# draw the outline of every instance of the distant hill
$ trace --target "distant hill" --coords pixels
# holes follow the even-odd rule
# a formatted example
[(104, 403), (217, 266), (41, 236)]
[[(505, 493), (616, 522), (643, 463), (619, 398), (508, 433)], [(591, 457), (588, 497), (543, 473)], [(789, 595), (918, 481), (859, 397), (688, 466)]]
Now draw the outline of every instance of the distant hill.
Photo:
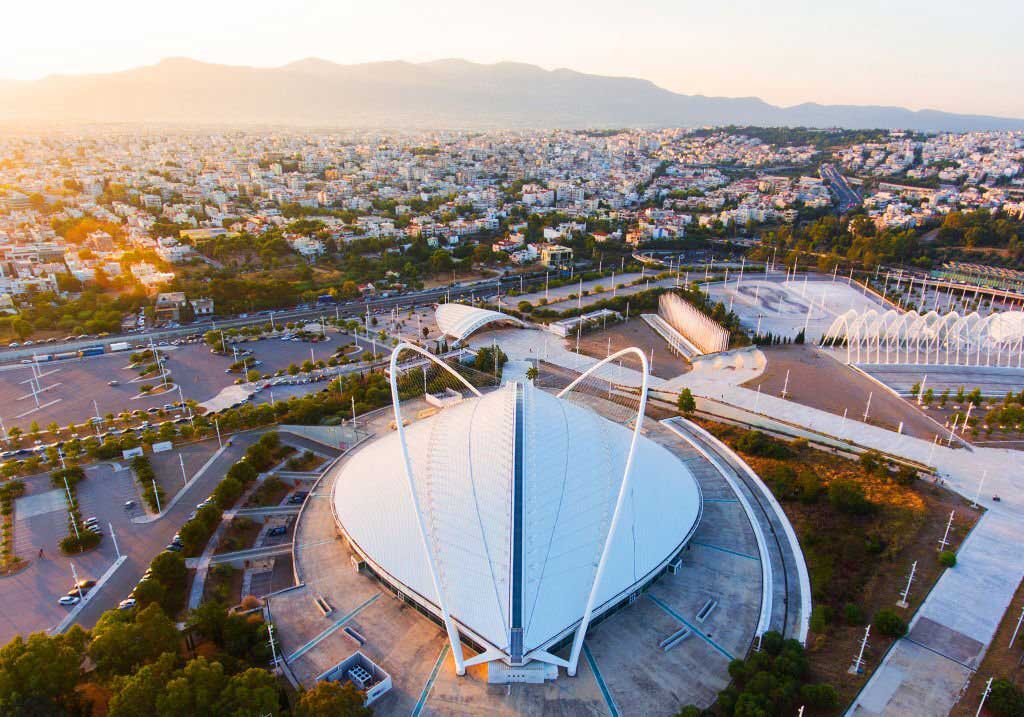
[(501, 127), (574, 128), (688, 126), (736, 124), (745, 125), (949, 130), (1024, 129), (1024, 120), (877, 106), (851, 106), (808, 104), (780, 108), (757, 98), (727, 98), (673, 93), (645, 80), (591, 75), (564, 69), (548, 71), (533, 65), (508, 62), (486, 65), (454, 59), (417, 64), (397, 61), (347, 65), (311, 58), (269, 69), (211, 64), (182, 58), (170, 58), (153, 65), (116, 73), (74, 76), (52, 76), (32, 82), (0, 82), (0, 120), (212, 124), (275, 124), (341, 127), (424, 128), (488, 128)]

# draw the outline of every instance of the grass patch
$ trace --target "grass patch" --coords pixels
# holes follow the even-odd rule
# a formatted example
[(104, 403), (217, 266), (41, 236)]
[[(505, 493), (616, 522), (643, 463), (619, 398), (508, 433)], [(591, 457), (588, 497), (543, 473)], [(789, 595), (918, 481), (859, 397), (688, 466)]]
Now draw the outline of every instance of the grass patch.
[(310, 451), (304, 451), (301, 455), (290, 458), (285, 464), (285, 469), (289, 471), (302, 472), (309, 472), (314, 470), (325, 462), (324, 458)]
[(211, 566), (204, 585), (203, 602), (214, 601), (229, 605), (236, 605), (241, 599), (241, 594), (244, 571), (225, 564)]
[(239, 516), (230, 521), (221, 537), (214, 554), (220, 554), (250, 548), (258, 535), (261, 527), (259, 523), (245, 516)]
[(274, 506), (280, 504), (284, 497), (290, 490), (290, 486), (275, 476), (269, 476), (250, 496), (246, 502), (244, 507), (257, 507)]

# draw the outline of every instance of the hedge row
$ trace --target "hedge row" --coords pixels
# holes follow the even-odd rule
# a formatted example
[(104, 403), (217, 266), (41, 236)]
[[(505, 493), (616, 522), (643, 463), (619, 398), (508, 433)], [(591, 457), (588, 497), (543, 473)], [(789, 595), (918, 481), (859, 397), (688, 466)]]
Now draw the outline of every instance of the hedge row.
[(143, 455), (132, 458), (130, 465), (141, 490), (143, 498), (151, 512), (157, 513), (164, 504), (165, 494), (162, 488), (155, 486), (155, 472), (148, 457)]
[(10, 569), (21, 560), (14, 554), (13, 541), (13, 526), (14, 500), (24, 494), (25, 486), (22, 481), (12, 480), (0, 486), (0, 513), (3, 519), (2, 538), (2, 560), (4, 569)]

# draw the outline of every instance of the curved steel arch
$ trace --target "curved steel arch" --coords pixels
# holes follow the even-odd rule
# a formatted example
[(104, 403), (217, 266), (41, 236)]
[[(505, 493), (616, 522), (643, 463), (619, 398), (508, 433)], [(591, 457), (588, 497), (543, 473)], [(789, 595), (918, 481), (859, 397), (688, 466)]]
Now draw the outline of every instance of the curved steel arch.
[(398, 367), (398, 357), (403, 350), (407, 349), (419, 354), (449, 372), (478, 397), (482, 396), (479, 390), (440, 359), (421, 348), (405, 341), (396, 346), (391, 355), (389, 366), (390, 382), (396, 430), (398, 434), (408, 485), (431, 578), (452, 650), (457, 674), (465, 675), (465, 661), (458, 630), (448, 608), (447, 600), (438, 577), (435, 557), (431, 548), (426, 526), (414, 480), (400, 408), (400, 400), (397, 381)]
[(639, 358), (642, 369), (642, 376), (639, 405), (623, 476), (612, 517), (598, 564), (584, 613), (574, 638), (567, 671), (570, 676), (575, 676), (583, 641), (591, 619), (597, 596), (597, 591), (604, 573), (613, 538), (616, 532), (621, 516), (623, 504), (631, 484), (632, 465), (641, 430), (648, 394), (649, 367), (646, 355), (638, 347), (630, 347), (616, 352), (600, 361), (582, 374), (556, 395), (557, 398), (562, 398), (579, 383), (605, 365), (624, 355), (632, 353)]

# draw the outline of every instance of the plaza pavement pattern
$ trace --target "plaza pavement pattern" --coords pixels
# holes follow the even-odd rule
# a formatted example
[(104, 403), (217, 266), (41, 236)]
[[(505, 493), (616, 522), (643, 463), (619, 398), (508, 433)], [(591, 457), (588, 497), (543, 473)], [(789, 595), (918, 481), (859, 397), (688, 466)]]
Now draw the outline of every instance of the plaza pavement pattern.
[[(695, 371), (667, 381), (649, 376), (650, 387), (674, 392), (688, 386), (695, 395), (716, 398), (745, 409), (759, 413), (834, 436), (841, 435), (861, 445), (938, 467), (939, 475), (951, 489), (988, 509), (959, 549), (957, 567), (944, 572), (910, 623), (908, 635), (894, 644), (846, 714), (851, 717), (939, 716), (948, 714), (982, 658), (1024, 574), (1024, 552), (1018, 548), (1024, 540), (1024, 453), (1007, 449), (974, 447), (965, 449), (933, 448), (930, 442), (851, 420), (769, 395), (755, 393), (738, 385), (756, 376), (758, 369)], [(570, 352), (557, 337), (539, 331), (505, 330), (487, 333), (476, 340), (484, 346), (495, 340), (512, 360), (544, 360), (581, 372), (597, 363), (597, 359)], [(636, 371), (608, 366), (609, 378), (624, 384), (640, 385), (640, 375)], [(998, 494), (1000, 502), (990, 500)]]

